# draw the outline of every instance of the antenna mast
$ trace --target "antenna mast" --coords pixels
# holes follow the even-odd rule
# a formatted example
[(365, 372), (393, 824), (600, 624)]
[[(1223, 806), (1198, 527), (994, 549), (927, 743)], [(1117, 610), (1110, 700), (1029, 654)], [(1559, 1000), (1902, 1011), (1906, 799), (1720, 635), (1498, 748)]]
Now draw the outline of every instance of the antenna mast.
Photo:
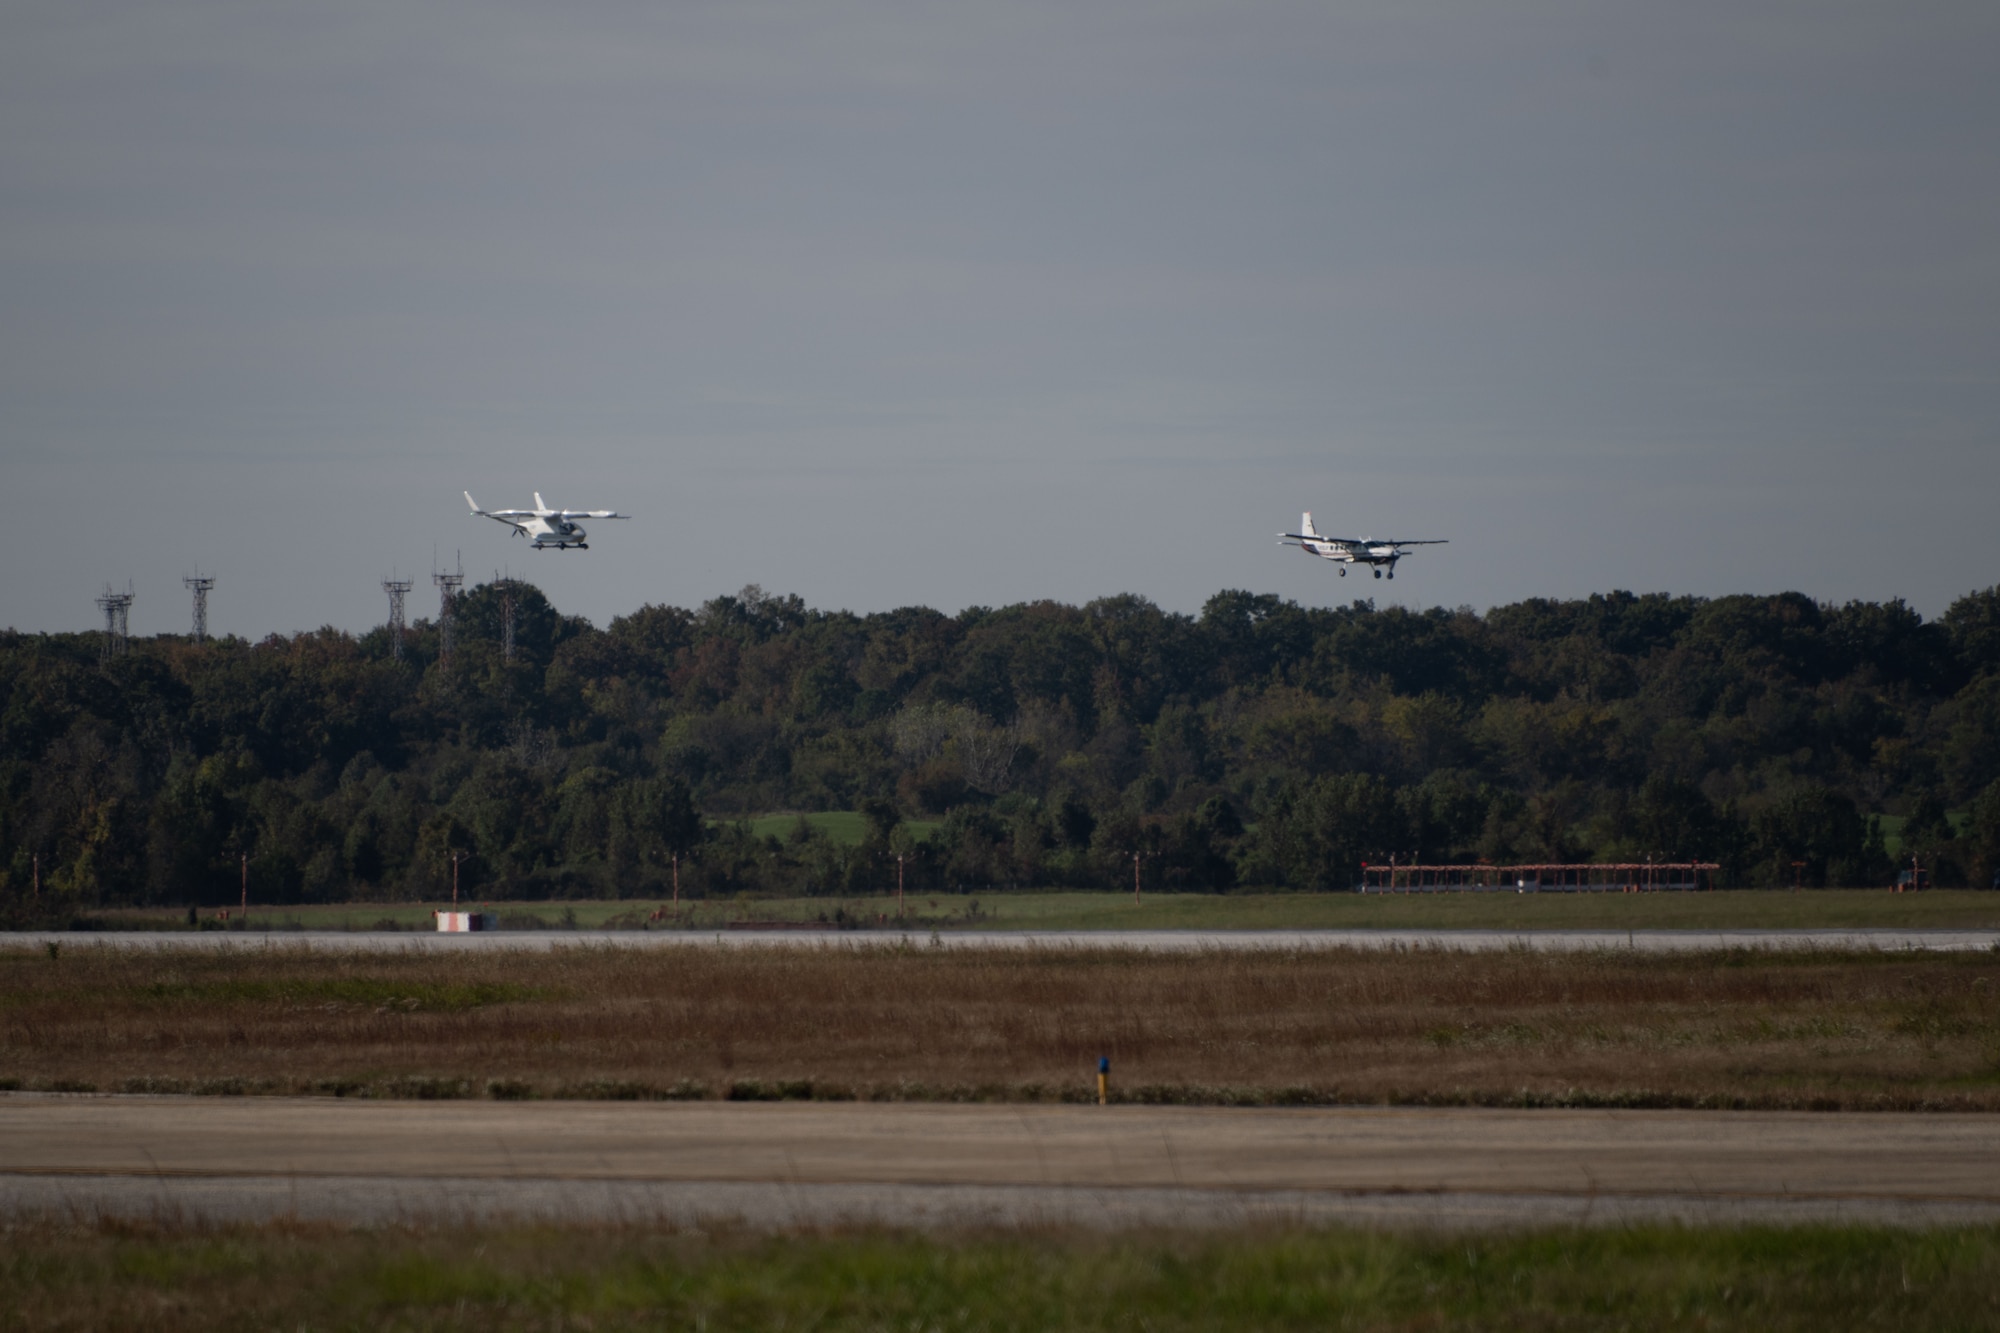
[(388, 627), (391, 635), (393, 660), (400, 662), (403, 658), (406, 619), (405, 612), (405, 599), (413, 584), (412, 580), (400, 580), (393, 578), (382, 580), (382, 587), (389, 597), (390, 607)]
[(452, 655), (454, 635), (455, 605), (464, 581), (462, 563), (455, 572), (434, 572), (433, 581), (440, 593), (439, 633), (440, 638), (439, 661), (440, 666), (449, 666)]
[(500, 589), (503, 617), (503, 659), (511, 662), (515, 655), (516, 629), (516, 605), (515, 596), (516, 582), (510, 577), (495, 576), (494, 585)]
[(114, 592), (108, 583), (103, 594), (95, 600), (105, 617), (105, 637), (100, 654), (103, 660), (123, 655), (126, 650), (129, 631), (129, 609), (134, 599), (129, 579), (128, 588), (124, 593)]
[(194, 576), (184, 576), (183, 583), (192, 592), (192, 635), (196, 643), (204, 642), (208, 638), (207, 619), (207, 596), (217, 581), (214, 576), (201, 576), (197, 565)]

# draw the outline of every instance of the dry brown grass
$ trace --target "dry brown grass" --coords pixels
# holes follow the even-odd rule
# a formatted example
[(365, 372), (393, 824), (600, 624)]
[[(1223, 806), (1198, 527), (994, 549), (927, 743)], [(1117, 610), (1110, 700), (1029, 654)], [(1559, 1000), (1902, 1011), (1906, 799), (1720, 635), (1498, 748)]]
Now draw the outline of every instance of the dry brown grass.
[(2000, 959), (1994, 956), (1736, 952), (1701, 956), (1343, 951), (1169, 955), (1085, 949), (1016, 953), (884, 948), (599, 950), (443, 955), (285, 951), (159, 953), (96, 948), (0, 953), (0, 1081), (25, 1088), (400, 1095), (1078, 1097), (1087, 1092), (1099, 1054), (1110, 1056), (1118, 1095), (1148, 1100), (1508, 1102), (2000, 1109)]

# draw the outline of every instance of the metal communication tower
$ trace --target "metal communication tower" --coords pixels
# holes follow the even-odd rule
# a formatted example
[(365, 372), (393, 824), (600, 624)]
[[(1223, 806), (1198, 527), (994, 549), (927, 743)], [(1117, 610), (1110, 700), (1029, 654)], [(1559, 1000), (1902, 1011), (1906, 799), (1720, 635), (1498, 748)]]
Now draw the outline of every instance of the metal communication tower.
[(200, 576), (198, 566), (194, 576), (184, 576), (183, 583), (192, 592), (192, 634), (197, 644), (207, 639), (207, 595), (217, 582), (214, 576)]
[(510, 578), (496, 577), (493, 582), (500, 591), (503, 616), (503, 660), (512, 661), (515, 655), (516, 621), (515, 581)]
[(403, 657), (403, 644), (406, 621), (405, 608), (405, 599), (413, 584), (412, 580), (399, 580), (393, 578), (383, 580), (382, 587), (389, 597), (390, 609), (388, 626), (391, 634), (393, 659), (400, 662)]
[(464, 581), (462, 567), (454, 572), (434, 572), (433, 581), (440, 593), (439, 634), (439, 665), (448, 666), (451, 660), (454, 635), (455, 605)]
[(121, 655), (126, 651), (129, 628), (129, 612), (134, 596), (128, 580), (128, 588), (124, 593), (114, 592), (107, 583), (104, 594), (94, 600), (105, 616), (105, 636), (100, 656), (106, 660)]

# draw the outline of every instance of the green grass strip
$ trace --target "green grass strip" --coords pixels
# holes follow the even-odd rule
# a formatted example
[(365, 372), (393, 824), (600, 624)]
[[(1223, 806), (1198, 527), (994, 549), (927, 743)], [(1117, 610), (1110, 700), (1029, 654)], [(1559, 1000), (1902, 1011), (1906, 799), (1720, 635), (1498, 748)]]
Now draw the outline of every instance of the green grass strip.
[(1993, 1328), (2000, 1319), (2000, 1227), (1908, 1231), (1846, 1227), (1692, 1229), (1667, 1226), (1459, 1235), (1297, 1229), (1228, 1233), (1012, 1233), (942, 1238), (872, 1231), (768, 1237), (646, 1229), (479, 1228), (356, 1230), (298, 1226), (209, 1230), (66, 1223), (12, 1227), (0, 1252), (0, 1328), (26, 1330), (82, 1327), (375, 1329), (509, 1328), (898, 1329), (1630, 1329), (1789, 1330)]

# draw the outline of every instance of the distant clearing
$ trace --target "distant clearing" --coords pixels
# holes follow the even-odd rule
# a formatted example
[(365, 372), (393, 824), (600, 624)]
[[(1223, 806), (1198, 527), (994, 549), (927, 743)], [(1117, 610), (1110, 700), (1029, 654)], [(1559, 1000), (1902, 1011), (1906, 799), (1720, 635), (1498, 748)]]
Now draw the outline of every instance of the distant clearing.
[[(858, 811), (833, 811), (801, 814), (789, 813), (756, 816), (749, 821), (752, 832), (758, 837), (776, 837), (783, 841), (793, 836), (801, 818), (813, 830), (824, 835), (835, 844), (843, 846), (859, 846), (867, 835), (867, 820)], [(939, 821), (905, 820), (897, 826), (918, 840), (927, 837), (940, 826)]]
[[(1884, 836), (1885, 849), (1890, 856), (1900, 858), (1905, 855), (1902, 834), (1908, 822), (1906, 816), (1882, 814), (1873, 817), (1879, 820)], [(1970, 811), (1948, 811), (1947, 817), (1955, 832), (1960, 836), (1964, 836), (1972, 819)]]

